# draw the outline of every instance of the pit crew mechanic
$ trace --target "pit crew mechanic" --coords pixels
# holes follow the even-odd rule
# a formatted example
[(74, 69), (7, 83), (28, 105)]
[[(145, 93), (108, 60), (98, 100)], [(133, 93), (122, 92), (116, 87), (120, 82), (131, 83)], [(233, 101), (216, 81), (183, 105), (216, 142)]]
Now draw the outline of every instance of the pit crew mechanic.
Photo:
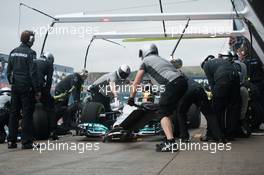
[[(63, 116), (63, 125), (64, 129), (69, 130), (72, 125), (74, 125), (72, 122), (74, 114), (78, 109), (80, 104), (80, 98), (82, 86), (84, 84), (84, 80), (86, 79), (88, 75), (88, 70), (84, 70), (80, 73), (74, 73), (70, 75), (67, 76), (56, 85), (55, 90), (55, 96), (60, 95), (66, 92), (67, 96), (62, 100), (55, 104), (55, 108), (57, 116), (56, 121), (60, 118), (57, 117), (61, 117), (62, 114)], [(73, 104), (72, 104), (68, 107), (69, 100), (71, 95), (73, 99)], [(68, 93), (69, 91), (72, 90), (69, 95)]]
[[(204, 115), (207, 121), (207, 135), (206, 139), (202, 138), (200, 139), (207, 142), (209, 137), (214, 141), (227, 142), (223, 139), (223, 135), (220, 129), (218, 121), (216, 117), (216, 115), (214, 115), (213, 110), (209, 101), (206, 93), (201, 85), (190, 78), (188, 76), (188, 88), (178, 104), (176, 116), (178, 122), (179, 130), (180, 135), (179, 136), (183, 143), (184, 142), (189, 142), (190, 140), (190, 136), (188, 132), (187, 121), (187, 114), (190, 107), (193, 104), (200, 108), (201, 111)], [(180, 59), (175, 59), (171, 60), (176, 69), (180, 69), (182, 66), (182, 60)]]
[(104, 75), (94, 82), (90, 88), (90, 90), (92, 94), (92, 99), (94, 102), (98, 102), (102, 104), (103, 104), (104, 107), (106, 112), (110, 112), (111, 110), (110, 103), (113, 98), (114, 98), (117, 103), (118, 99), (118, 91), (116, 85), (121, 85), (125, 82), (129, 75), (130, 75), (131, 71), (130, 67), (127, 65), (122, 65), (117, 68), (119, 69), (115, 71)]
[[(240, 92), (240, 79), (237, 71), (230, 61), (227, 59), (223, 59), (223, 57), (218, 58), (214, 58), (214, 56), (210, 55), (202, 62), (201, 66), (205, 73), (212, 91), (213, 96), (212, 100), (214, 112), (215, 112), (219, 121), (220, 127), (225, 137), (228, 141), (233, 140), (239, 127), (238, 126), (238, 122), (240, 114), (241, 105)], [(226, 110), (228, 110), (228, 115), (225, 115)]]
[(244, 39), (244, 40), (240, 48), (237, 49), (237, 53), (239, 58), (242, 62), (246, 64), (247, 68), (248, 77), (251, 83), (252, 83), (256, 86), (257, 86), (259, 93), (260, 91), (260, 96), (262, 108), (264, 108), (264, 67), (263, 63), (260, 60), (253, 51), (252, 57), (250, 51), (250, 47), (251, 47), (248, 40)]
[(133, 87), (128, 102), (129, 105), (134, 105), (134, 98), (136, 94), (137, 88), (142, 80), (145, 73), (149, 74), (153, 78), (160, 84), (165, 86), (165, 92), (161, 96), (159, 103), (160, 109), (158, 112), (161, 118), (161, 125), (163, 129), (166, 136), (166, 140), (160, 144), (156, 145), (156, 151), (165, 152), (172, 151), (175, 141), (172, 128), (172, 123), (170, 117), (176, 108), (176, 106), (180, 99), (183, 95), (187, 89), (187, 81), (185, 77), (182, 72), (176, 69), (169, 61), (162, 58), (158, 55), (158, 49), (156, 45), (152, 44), (147, 44), (139, 51), (139, 55), (142, 59), (141, 65), (138, 71), (132, 86)]
[(249, 136), (251, 132), (250, 130), (251, 130), (249, 126), (250, 126), (247, 119), (247, 114), (249, 98), (249, 92), (248, 88), (250, 85), (250, 84), (247, 80), (247, 68), (245, 64), (240, 60), (239, 59), (235, 52), (233, 56), (231, 52), (229, 52), (227, 56), (230, 57), (230, 60), (233, 65), (237, 71), (239, 75), (240, 79), (240, 87), (241, 105), (241, 114), (239, 119), (239, 123), (240, 131), (238, 129), (238, 135), (241, 137), (247, 137)]
[(34, 95), (36, 100), (39, 100), (41, 96), (41, 92), (38, 79), (37, 71), (37, 67), (33, 60), (36, 59), (36, 52), (33, 50), (31, 48), (35, 40), (34, 33), (35, 32), (29, 31), (22, 32), (20, 40), (22, 42), (20, 46), (11, 51), (8, 62), (7, 72), (7, 76), (9, 83), (11, 86), (11, 108), (9, 124), (8, 147), (9, 149), (13, 148), (17, 148), (17, 145), (18, 119), (22, 108), (22, 149), (29, 149), (33, 148), (33, 123), (34, 101)]
[(50, 93), (51, 88), (52, 84), (52, 78), (54, 70), (53, 65), (54, 61), (54, 57), (51, 53), (47, 52), (45, 53), (43, 53), (39, 59), (34, 60), (35, 64), (36, 63), (38, 70), (38, 77), (40, 84), (42, 96), (40, 100), (41, 102), (44, 106), (47, 112), (48, 112), (49, 122), (50, 131), (51, 131), (50, 137), (54, 140), (58, 139), (58, 137), (56, 133), (57, 122), (56, 117), (54, 103), (54, 101)]

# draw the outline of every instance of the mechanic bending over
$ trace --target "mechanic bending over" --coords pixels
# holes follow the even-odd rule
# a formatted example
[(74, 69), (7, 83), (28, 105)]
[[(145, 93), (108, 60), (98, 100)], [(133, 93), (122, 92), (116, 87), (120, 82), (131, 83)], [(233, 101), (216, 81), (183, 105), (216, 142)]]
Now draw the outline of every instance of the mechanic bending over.
[(148, 44), (143, 47), (139, 52), (139, 56), (143, 59), (134, 81), (132, 90), (130, 96), (128, 100), (128, 104), (132, 106), (135, 104), (134, 99), (137, 92), (137, 88), (142, 80), (145, 73), (147, 73), (161, 85), (165, 85), (165, 91), (161, 95), (159, 103), (160, 108), (158, 112), (161, 118), (161, 125), (163, 129), (167, 139), (160, 144), (156, 145), (156, 151), (165, 152), (170, 152), (174, 148), (175, 140), (173, 134), (172, 123), (170, 118), (176, 108), (177, 104), (187, 89), (187, 80), (183, 74), (172, 65), (169, 61), (162, 58), (158, 55), (158, 48), (153, 44)]
[(228, 141), (233, 140), (239, 127), (238, 126), (238, 122), (240, 114), (241, 105), (240, 92), (240, 82), (238, 72), (232, 64), (229, 59), (224, 59), (224, 57), (214, 58), (214, 56), (210, 55), (202, 62), (201, 66), (205, 73), (208, 79), (209, 84), (211, 88), (213, 96), (212, 100), (214, 112), (216, 113), (220, 126), (221, 130)]
[(92, 94), (92, 101), (101, 103), (104, 107), (106, 112), (108, 112), (112, 111), (110, 105), (111, 100), (114, 98), (116, 103), (118, 100), (118, 94), (117, 90), (116, 85), (120, 85), (124, 84), (129, 75), (130, 75), (131, 71), (130, 67), (127, 65), (121, 65), (115, 72), (109, 73), (102, 76), (97, 80), (94, 82), (90, 88), (90, 90)]
[(7, 76), (9, 83), (11, 86), (11, 109), (9, 123), (8, 148), (17, 148), (17, 144), (18, 124), (18, 118), (20, 115), (21, 109), (22, 111), (22, 149), (33, 149), (33, 122), (34, 102), (35, 98), (38, 102), (41, 96), (41, 90), (39, 84), (37, 72), (37, 67), (33, 60), (36, 59), (36, 52), (31, 49), (35, 39), (34, 32), (30, 31), (23, 31), (20, 39), (22, 43), (20, 46), (11, 51), (8, 62), (7, 72)]
[[(55, 90), (55, 96), (60, 95), (65, 93), (68, 95), (62, 100), (55, 104), (55, 106), (56, 112), (59, 118), (62, 114), (63, 118), (63, 127), (67, 130), (69, 130), (71, 126), (76, 126), (74, 125), (76, 124), (72, 123), (74, 119), (73, 120), (74, 115), (79, 108), (80, 102), (80, 98), (82, 86), (84, 84), (84, 80), (86, 79), (88, 75), (88, 70), (84, 70), (80, 73), (74, 73), (70, 75), (67, 76), (56, 85)], [(74, 101), (68, 108), (68, 106), (70, 95), (71, 95)], [(70, 92), (68, 91), (73, 90)]]
[[(183, 143), (184, 142), (188, 142), (190, 141), (190, 137), (188, 132), (187, 121), (187, 114), (191, 105), (194, 104), (199, 108), (205, 117), (207, 121), (207, 132), (205, 137), (201, 138), (202, 141), (214, 141), (227, 142), (223, 139), (223, 135), (220, 129), (220, 128), (216, 115), (214, 115), (213, 110), (211, 106), (211, 104), (203, 87), (199, 83), (195, 81), (190, 78), (188, 78), (188, 88), (178, 104), (176, 116), (177, 118), (179, 128), (180, 136), (179, 136)], [(170, 62), (175, 66), (176, 69), (180, 69), (182, 66), (182, 60), (180, 59), (174, 59)]]
[(50, 93), (51, 88), (52, 84), (52, 78), (54, 69), (53, 66), (54, 60), (54, 56), (50, 53), (46, 52), (41, 55), (39, 59), (34, 60), (35, 64), (36, 63), (38, 70), (38, 77), (40, 84), (42, 96), (40, 100), (40, 101), (44, 106), (47, 112), (48, 112), (49, 122), (50, 132), (51, 130), (50, 138), (52, 138), (54, 140), (58, 139), (58, 137), (55, 131), (57, 126), (56, 114), (55, 113), (54, 101)]

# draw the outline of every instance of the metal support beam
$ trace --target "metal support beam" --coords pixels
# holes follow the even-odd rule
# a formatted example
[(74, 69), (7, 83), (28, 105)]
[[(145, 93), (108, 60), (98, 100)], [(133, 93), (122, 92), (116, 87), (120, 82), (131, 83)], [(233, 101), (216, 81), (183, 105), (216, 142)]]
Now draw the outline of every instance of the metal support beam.
[[(98, 33), (93, 36), (95, 40), (96, 39), (116, 39), (135, 38), (164, 38), (164, 34), (162, 33)], [(183, 36), (183, 38), (215, 38), (220, 37), (222, 38), (232, 36), (241, 36), (246, 34), (247, 33), (245, 29), (241, 29), (243, 30), (236, 31), (232, 31), (224, 33), (185, 33)], [(179, 34), (167, 33), (167, 37), (165, 38), (177, 38), (181, 36), (180, 32)]]
[[(121, 22), (142, 21), (170, 21), (185, 20), (189, 18), (192, 20), (225, 20), (237, 18), (235, 12), (209, 12), (205, 13), (162, 13), (164, 14), (159, 13), (139, 14), (107, 14), (93, 15), (82, 13), (76, 14), (58, 15), (54, 17), (58, 20), (54, 21), (54, 22), (59, 23), (77, 23), (98, 22)], [(243, 11), (239, 12), (240, 18), (241, 18), (246, 15), (248, 11), (246, 6)]]

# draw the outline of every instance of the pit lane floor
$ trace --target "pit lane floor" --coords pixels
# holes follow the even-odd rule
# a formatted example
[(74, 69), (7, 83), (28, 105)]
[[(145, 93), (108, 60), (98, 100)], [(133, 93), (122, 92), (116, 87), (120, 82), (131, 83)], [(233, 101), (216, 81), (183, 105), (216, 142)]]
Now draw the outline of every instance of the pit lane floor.
[[(97, 175), (149, 175), (195, 175), (215, 174), (240, 175), (264, 175), (264, 136), (253, 136), (247, 139), (238, 139), (232, 143), (232, 151), (218, 151), (214, 154), (209, 151), (181, 151), (174, 153), (161, 153), (155, 152), (155, 144), (160, 142), (162, 137), (158, 136), (145, 138), (133, 143), (103, 143), (98, 139), (93, 139), (77, 136), (71, 136), (69, 135), (62, 138), (58, 142), (79, 144), (80, 143), (98, 143), (100, 148), (98, 151), (87, 151), (80, 153), (71, 150), (67, 151), (43, 151), (40, 155), (39, 151), (27, 150), (21, 150), (19, 145), (19, 149), (8, 150), (6, 144), (0, 144), (0, 175), (43, 175), (47, 174), (51, 175), (55, 174), (72, 175), (76, 174)], [(200, 128), (191, 132), (193, 142), (201, 143), (198, 138), (205, 128)], [(46, 143), (48, 141), (40, 141)], [(54, 140), (52, 143), (56, 143)]]

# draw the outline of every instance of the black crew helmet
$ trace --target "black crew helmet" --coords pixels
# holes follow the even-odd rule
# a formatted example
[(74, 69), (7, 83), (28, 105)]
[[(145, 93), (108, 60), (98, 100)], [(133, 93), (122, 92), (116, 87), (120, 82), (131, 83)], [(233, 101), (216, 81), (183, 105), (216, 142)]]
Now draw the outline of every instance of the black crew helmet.
[(204, 68), (204, 64), (208, 61), (215, 58), (216, 57), (212, 55), (208, 55), (210, 56), (207, 56), (203, 62), (202, 61), (201, 65), (202, 70)]
[(53, 64), (55, 59), (54, 58), (53, 54), (52, 54), (49, 52), (45, 52), (40, 56), (43, 58), (47, 61)]
[(154, 44), (147, 44), (143, 46), (142, 49), (139, 50), (139, 57), (141, 57), (143, 59), (148, 56), (153, 54), (154, 55), (158, 55), (158, 49), (156, 45)]

